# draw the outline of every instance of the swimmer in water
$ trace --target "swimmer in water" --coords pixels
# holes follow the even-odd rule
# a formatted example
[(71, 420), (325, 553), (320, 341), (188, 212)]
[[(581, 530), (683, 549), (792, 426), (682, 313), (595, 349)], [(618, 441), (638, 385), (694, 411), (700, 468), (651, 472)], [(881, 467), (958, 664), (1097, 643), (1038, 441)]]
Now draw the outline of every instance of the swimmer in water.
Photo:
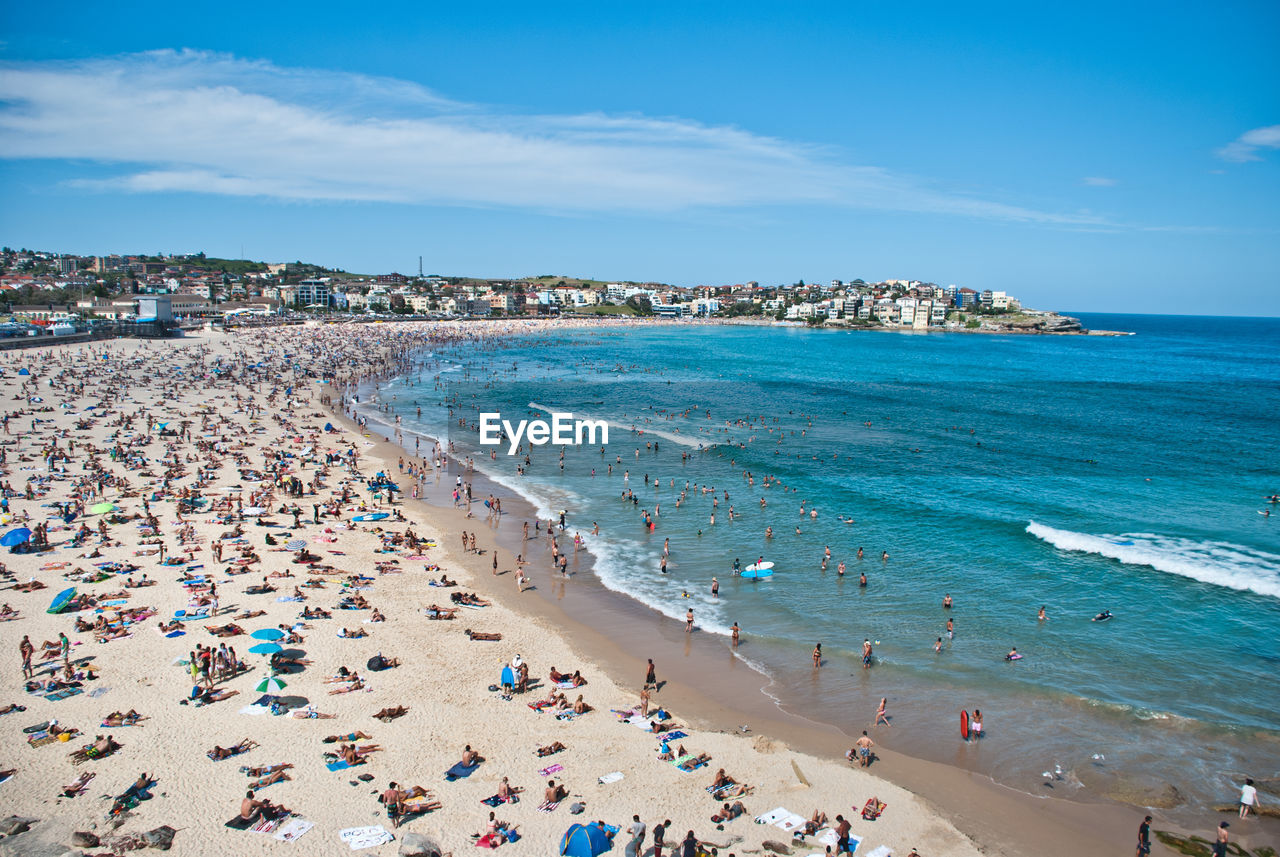
[(949, 594), (946, 594), (942, 602), (942, 607), (945, 609), (951, 609), (953, 605), (952, 598)]
[(860, 574), (859, 583), (859, 587), (867, 587), (867, 578), (864, 572)]
[(1109, 610), (1105, 610), (1095, 616), (1092, 620), (1096, 622), (1100, 621), (1104, 621), (1108, 620), (1113, 617), (1111, 612)]
[(1043, 621), (1047, 621), (1046, 609), (1044, 605), (1039, 608), (1037, 616), (1038, 620)]
[(1008, 661), (1016, 660), (1021, 658), (1015, 646), (1005, 657), (1005, 660)]

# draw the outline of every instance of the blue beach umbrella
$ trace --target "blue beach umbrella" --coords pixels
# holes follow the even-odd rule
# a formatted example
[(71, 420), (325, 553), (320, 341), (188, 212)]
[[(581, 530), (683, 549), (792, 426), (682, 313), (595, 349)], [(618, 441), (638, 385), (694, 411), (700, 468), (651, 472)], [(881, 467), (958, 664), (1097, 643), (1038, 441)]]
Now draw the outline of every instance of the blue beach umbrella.
[(32, 534), (30, 529), (24, 527), (20, 527), (9, 531), (0, 538), (0, 546), (11, 547), (27, 542), (30, 538)]
[(252, 632), (251, 637), (261, 640), (272, 641), (281, 639), (286, 635), (281, 630), (274, 628), (266, 628)]
[(276, 643), (270, 642), (264, 642), (252, 646), (248, 651), (251, 653), (269, 655), (283, 651), (283, 647)]
[(76, 595), (77, 590), (73, 587), (59, 592), (54, 598), (49, 607), (47, 612), (51, 614), (56, 614), (62, 611)]

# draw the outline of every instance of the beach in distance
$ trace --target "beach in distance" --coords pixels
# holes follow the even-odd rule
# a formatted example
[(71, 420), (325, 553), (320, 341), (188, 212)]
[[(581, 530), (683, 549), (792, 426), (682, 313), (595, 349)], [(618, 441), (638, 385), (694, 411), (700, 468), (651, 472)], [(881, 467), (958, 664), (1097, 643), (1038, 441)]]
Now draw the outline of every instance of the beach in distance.
[[(1242, 786), (1252, 779), (1264, 812), (1280, 801), (1280, 636), (1280, 479), (1274, 451), (1280, 438), (1280, 321), (1077, 314), (1085, 326), (1134, 336), (879, 336), (805, 328), (618, 320), (319, 323), (194, 331), (173, 339), (57, 344), (10, 352), (0, 377), (3, 398), (0, 621), (0, 793), (7, 808), (0, 855), (117, 854), (171, 837), (174, 854), (464, 853), (477, 846), (525, 854), (712, 855), (1058, 855), (1130, 853), (1144, 815), (1173, 837), (1206, 836), (1229, 819), (1233, 843), (1260, 857), (1278, 842), (1276, 819), (1237, 813)], [(582, 444), (481, 443), (481, 413), (525, 425), (563, 413), (609, 428)], [(1179, 854), (1157, 838), (1152, 854)]]

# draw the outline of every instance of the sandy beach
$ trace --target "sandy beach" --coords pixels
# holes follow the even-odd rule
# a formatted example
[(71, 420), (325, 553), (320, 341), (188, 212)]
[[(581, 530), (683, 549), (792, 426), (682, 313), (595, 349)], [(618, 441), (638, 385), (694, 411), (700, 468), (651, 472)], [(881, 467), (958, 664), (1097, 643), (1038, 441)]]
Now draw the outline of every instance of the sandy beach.
[[(29, 820), (29, 830), (0, 839), (0, 854), (124, 853), (142, 833), (169, 826), (175, 854), (282, 854), (397, 853), (410, 833), (424, 834), (443, 854), (488, 844), (518, 853), (553, 853), (570, 825), (602, 823), (618, 830), (610, 853), (627, 854), (633, 814), (649, 828), (639, 851), (652, 855), (654, 826), (668, 819), (666, 854), (692, 831), (705, 853), (822, 855), (836, 842), (836, 815), (848, 820), (858, 856), (1129, 853), (1142, 812), (1130, 807), (1033, 798), (959, 769), (880, 750), (868, 770), (846, 760), (847, 734), (771, 709), (750, 669), (715, 677), (732, 689), (708, 698), (678, 628), (653, 629), (619, 604), (615, 634), (570, 616), (574, 588), (533, 570), (532, 590), (517, 591), (514, 556), (523, 546), (519, 525), (534, 513), (495, 485), (505, 509), (499, 518), (414, 500), (402, 450), (333, 406), (359, 379), (392, 372), (405, 354), (432, 336), (501, 336), (515, 329), (499, 325), (272, 328), (243, 334), (204, 333), (169, 342), (117, 342), (17, 352), (0, 380), (7, 414), (1, 439), (10, 529), (27, 527), (42, 549), (5, 555), (0, 600), (14, 611), (0, 627), (8, 664), (0, 676), (0, 716), (3, 813)], [(661, 759), (663, 738), (637, 710), (648, 657), (663, 685), (649, 696), (649, 710), (665, 709), (669, 761)], [(393, 819), (379, 798), (392, 782), (426, 791), (424, 811)], [(1256, 821), (1233, 825), (1234, 839), (1250, 848), (1273, 841), (1274, 829)], [(213, 664), (206, 682), (197, 647), (234, 647), (239, 669)], [(421, 472), (418, 493), (444, 496), (458, 471)], [(516, 661), (528, 664), (528, 690), (505, 693), (500, 674)], [(25, 636), (35, 646), (33, 678), (22, 675), (18, 649)], [(380, 471), (401, 488), (391, 499), (368, 486)], [(275, 630), (284, 664), (248, 650), (271, 642)], [(549, 779), (568, 790), (556, 807), (543, 811)], [(735, 782), (717, 797), (707, 793), (721, 768)], [(288, 809), (247, 811), (246, 792), (259, 782), (252, 799)], [(228, 695), (217, 702), (192, 698), (194, 684)], [(47, 613), (55, 596), (74, 586), (68, 608)], [(507, 781), (520, 799), (487, 805)], [(72, 848), (76, 831), (92, 833), (101, 845)], [(140, 714), (132, 725), (104, 725), (109, 714)], [(816, 813), (826, 815), (802, 841), (792, 839)], [(731, 820), (712, 817), (740, 800), (744, 814)], [(551, 669), (586, 681), (554, 687)], [(220, 760), (209, 757), (244, 740), (247, 750)], [(326, 759), (349, 744), (357, 764)], [(379, 655), (400, 665), (374, 672), (367, 665)], [(483, 761), (459, 771), (468, 745)], [(76, 755), (101, 738), (119, 747)], [(226, 826), (244, 810), (252, 817), (245, 830)], [(475, 532), (475, 551), (461, 547), (461, 531)], [(384, 722), (373, 715), (400, 706), (406, 711)], [(863, 816), (872, 801), (884, 804), (874, 821)], [(459, 606), (462, 592), (488, 605)], [(429, 619), (431, 604), (455, 618)], [(572, 714), (578, 696), (592, 711)]]

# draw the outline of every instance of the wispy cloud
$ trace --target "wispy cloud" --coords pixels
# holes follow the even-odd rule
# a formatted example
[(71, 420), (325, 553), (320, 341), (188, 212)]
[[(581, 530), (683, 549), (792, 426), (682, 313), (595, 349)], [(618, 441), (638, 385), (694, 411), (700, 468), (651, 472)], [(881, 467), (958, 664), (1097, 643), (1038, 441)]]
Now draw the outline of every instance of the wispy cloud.
[(572, 115), (527, 115), (452, 101), (412, 82), (312, 69), (285, 69), (266, 62), (198, 51), (160, 51), (83, 61), (0, 64), (0, 157), (15, 159), (83, 159), (121, 168), (120, 176), (81, 184), (137, 192), (182, 192), (304, 200), (351, 200), (427, 204), (527, 207), (553, 211), (659, 211), (768, 204), (820, 204), (1084, 227), (1112, 227), (1103, 217), (1046, 211), (950, 191), (916, 178), (843, 162), (839, 152), (724, 126), (709, 126), (685, 119), (592, 113)]
[(1258, 128), (1247, 131), (1234, 141), (1217, 150), (1218, 156), (1225, 160), (1238, 163), (1261, 160), (1261, 156), (1258, 153), (1260, 149), (1275, 149), (1280, 148), (1280, 124)]
[(1113, 178), (1096, 176), (1089, 176), (1082, 179), (1083, 185), (1097, 187), (1111, 187), (1117, 185), (1117, 180)]

